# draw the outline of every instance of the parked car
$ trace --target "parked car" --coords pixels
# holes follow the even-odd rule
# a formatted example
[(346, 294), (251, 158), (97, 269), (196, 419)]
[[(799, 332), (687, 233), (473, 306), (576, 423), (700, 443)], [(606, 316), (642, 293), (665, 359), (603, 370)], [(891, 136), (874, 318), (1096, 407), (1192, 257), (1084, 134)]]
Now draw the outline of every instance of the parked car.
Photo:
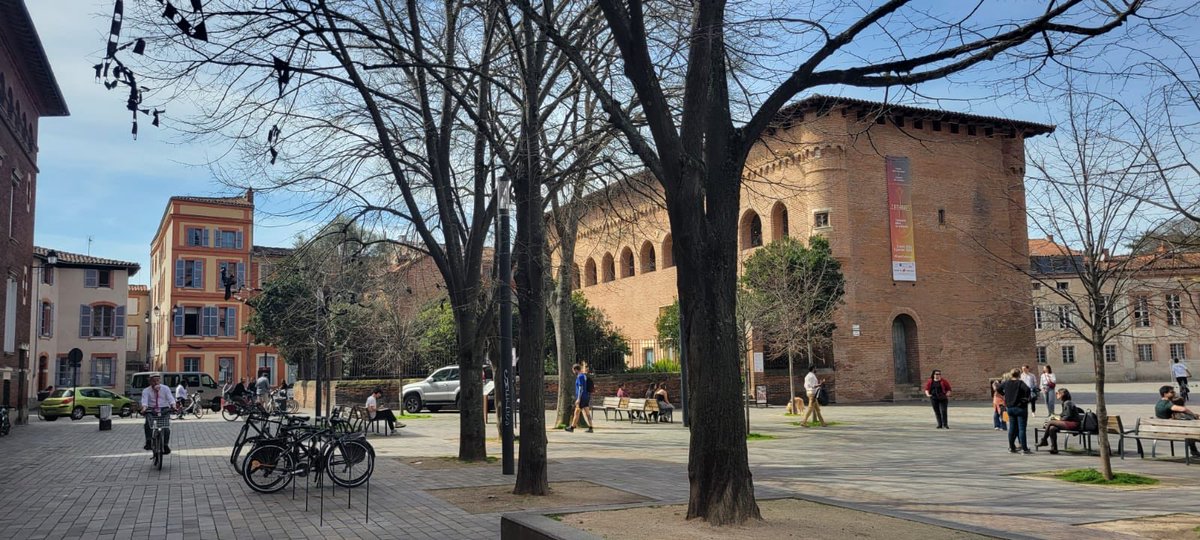
[[(437, 412), (444, 408), (460, 409), (459, 399), (460, 381), (460, 373), (457, 365), (439, 368), (423, 381), (406, 385), (401, 389), (401, 402), (405, 411), (410, 414), (414, 414), (426, 408), (431, 412)], [(484, 392), (487, 397), (489, 410), (494, 407), (494, 383), (491, 366), (484, 366)]]
[(99, 417), (99, 409), (101, 405), (111, 405), (113, 413), (123, 417), (128, 417), (132, 415), (135, 401), (103, 388), (90, 387), (56, 389), (47, 399), (40, 403), (40, 415), (44, 420), (53, 421), (62, 416), (68, 416), (73, 420), (78, 420), (89, 414)]
[(208, 374), (203, 372), (139, 372), (133, 375), (127, 387), (127, 396), (136, 401), (140, 401), (143, 389), (149, 385), (149, 375), (156, 373), (162, 373), (162, 384), (173, 391), (179, 384), (182, 379), (188, 382), (189, 396), (203, 390), (203, 397), (206, 402), (205, 406), (215, 413), (220, 411), (222, 393), (220, 385)]

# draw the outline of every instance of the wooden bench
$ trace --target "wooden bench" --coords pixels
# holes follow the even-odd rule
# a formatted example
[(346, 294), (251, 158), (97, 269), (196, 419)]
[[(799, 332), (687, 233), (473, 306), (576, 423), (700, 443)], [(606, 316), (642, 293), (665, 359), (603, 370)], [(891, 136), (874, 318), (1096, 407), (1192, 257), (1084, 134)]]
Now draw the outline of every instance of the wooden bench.
[(665, 421), (673, 422), (673, 411), (668, 411), (664, 413), (660, 411), (657, 400), (652, 399), (630, 398), (628, 404), (629, 418), (631, 422), (640, 417), (645, 423), (650, 423), (652, 417), (659, 420), (661, 414), (665, 414)]
[(629, 398), (611, 397), (605, 397), (602, 404), (599, 408), (604, 412), (606, 420), (609, 420), (609, 412), (611, 411), (615, 419), (621, 419), (621, 415), (629, 413)]
[(1156, 457), (1156, 445), (1158, 441), (1170, 441), (1171, 455), (1175, 456), (1174, 442), (1184, 442), (1184, 449), (1185, 463), (1190, 466), (1191, 454), (1188, 448), (1189, 444), (1200, 444), (1200, 421), (1178, 420), (1151, 418), (1139, 418), (1134, 430), (1124, 436), (1136, 440), (1137, 448), (1140, 457), (1144, 458), (1144, 450), (1141, 440), (1152, 440), (1151, 457)]

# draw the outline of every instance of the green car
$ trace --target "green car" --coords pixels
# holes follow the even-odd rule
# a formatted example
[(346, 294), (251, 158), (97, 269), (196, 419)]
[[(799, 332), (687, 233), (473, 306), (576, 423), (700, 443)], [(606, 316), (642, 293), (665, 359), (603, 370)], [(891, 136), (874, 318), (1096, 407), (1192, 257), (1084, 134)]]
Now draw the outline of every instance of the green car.
[(99, 416), (99, 406), (104, 405), (111, 405), (113, 413), (127, 418), (133, 414), (134, 401), (103, 388), (86, 387), (58, 389), (54, 391), (40, 404), (39, 415), (44, 420), (53, 421), (62, 416), (68, 416), (73, 420), (78, 420), (89, 414)]

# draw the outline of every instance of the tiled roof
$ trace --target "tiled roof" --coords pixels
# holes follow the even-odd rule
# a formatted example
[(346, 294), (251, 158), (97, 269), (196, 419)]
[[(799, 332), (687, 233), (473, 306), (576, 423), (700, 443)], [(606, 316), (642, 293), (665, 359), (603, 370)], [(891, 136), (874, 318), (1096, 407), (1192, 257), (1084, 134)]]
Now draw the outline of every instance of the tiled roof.
[(1068, 247), (1055, 243), (1053, 237), (1042, 239), (1030, 239), (1028, 242), (1030, 256), (1050, 256), (1077, 255), (1081, 253), (1080, 251), (1068, 248)]
[(1164, 251), (1159, 251), (1154, 253), (1132, 256), (1115, 256), (1108, 259), (1114, 264), (1132, 259), (1125, 267), (1140, 270), (1182, 270), (1186, 269), (1193, 270), (1200, 269), (1200, 252), (1186, 252), (1168, 253)]
[[(64, 266), (93, 267), (123, 268), (128, 270), (131, 276), (135, 274), (141, 267), (138, 263), (103, 258), (67, 252), (55, 249), (57, 257), (57, 266)], [(34, 256), (44, 260), (47, 258), (50, 249), (42, 247), (35, 246), (34, 251)]]
[(291, 248), (271, 247), (254, 245), (252, 248), (252, 255), (256, 257), (261, 257), (278, 258), (290, 256), (295, 250)]
[(812, 110), (820, 110), (827, 111), (839, 106), (866, 109), (890, 116), (902, 116), (972, 125), (1017, 129), (1026, 137), (1054, 132), (1055, 127), (1051, 125), (997, 117), (927, 108), (844, 97), (828, 96), (816, 94), (797, 101), (783, 108), (776, 116), (775, 121), (780, 122), (786, 121), (797, 115)]
[(210, 197), (188, 196), (172, 196), (171, 201), (193, 202), (226, 206), (245, 207), (253, 208), (254, 204), (244, 196), (228, 197)]
[(149, 289), (147, 285), (134, 284), (130, 284), (129, 287), (129, 293), (149, 293)]

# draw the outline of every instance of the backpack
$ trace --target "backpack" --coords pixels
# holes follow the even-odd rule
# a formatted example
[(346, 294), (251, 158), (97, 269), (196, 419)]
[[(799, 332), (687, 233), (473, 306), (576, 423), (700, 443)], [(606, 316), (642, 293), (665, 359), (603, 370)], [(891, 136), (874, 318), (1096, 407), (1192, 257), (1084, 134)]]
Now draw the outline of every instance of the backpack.
[(590, 394), (594, 393), (594, 379), (590, 376), (586, 376), (586, 382), (585, 387), (586, 393)]
[(1095, 412), (1089, 410), (1084, 413), (1080, 423), (1080, 431), (1088, 433), (1099, 433), (1099, 425), (1098, 418)]

